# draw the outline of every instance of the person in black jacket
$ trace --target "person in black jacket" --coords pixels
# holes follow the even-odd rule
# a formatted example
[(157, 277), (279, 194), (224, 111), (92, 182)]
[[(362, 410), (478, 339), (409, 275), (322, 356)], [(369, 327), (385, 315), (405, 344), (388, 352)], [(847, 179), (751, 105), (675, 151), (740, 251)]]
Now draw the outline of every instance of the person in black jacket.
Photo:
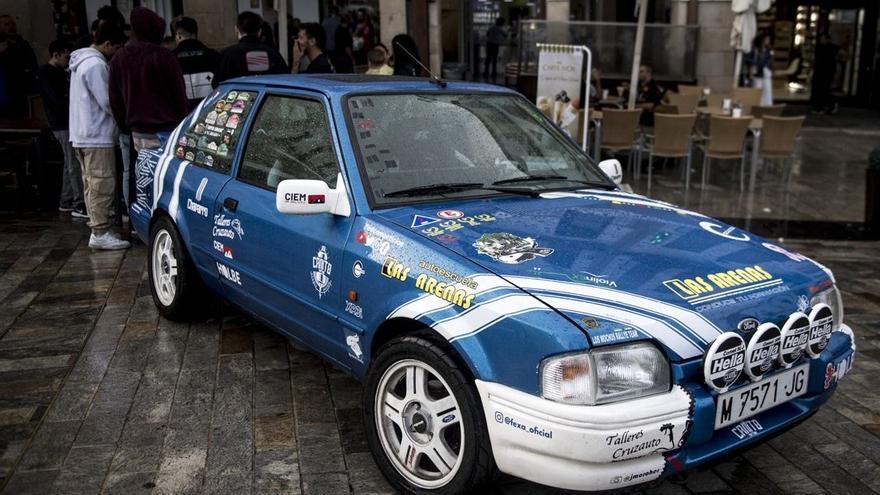
[(220, 61), (211, 84), (216, 88), (221, 82), (238, 76), (287, 73), (288, 66), (276, 48), (260, 43), (260, 27), (262, 23), (262, 17), (252, 12), (246, 11), (239, 14), (236, 26), (236, 31), (239, 37), (239, 42), (223, 50), (220, 57)]
[(49, 44), (49, 62), (38, 69), (38, 79), (47, 119), (53, 134), (62, 147), (64, 159), (62, 174), (62, 187), (58, 210), (62, 212), (70, 212), (73, 217), (88, 218), (86, 213), (83, 192), (83, 184), (80, 166), (75, 157), (69, 136), (69, 106), (70, 76), (67, 70), (70, 58), (71, 45), (63, 40), (55, 40)]
[[(293, 61), (292, 65), (294, 73), (319, 74), (332, 73), (336, 72), (329, 58), (323, 51), (326, 35), (322, 26), (316, 23), (305, 23), (300, 28), (293, 52)], [(300, 62), (303, 56), (307, 57), (309, 62), (304, 70), (300, 70)]]
[(220, 63), (220, 54), (214, 50), (210, 49), (197, 39), (198, 25), (195, 19), (188, 17), (182, 17), (175, 24), (175, 32), (177, 45), (173, 51), (180, 65), (183, 74), (187, 97), (191, 108), (193, 108), (212, 91), (211, 83), (214, 78), (214, 73)]

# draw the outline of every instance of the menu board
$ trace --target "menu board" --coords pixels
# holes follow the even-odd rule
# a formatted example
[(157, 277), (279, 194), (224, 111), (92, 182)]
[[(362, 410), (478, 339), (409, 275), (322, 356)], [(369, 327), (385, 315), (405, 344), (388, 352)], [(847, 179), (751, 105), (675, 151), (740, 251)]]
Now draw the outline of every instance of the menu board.
[(204, 109), (185, 134), (178, 139), (175, 156), (199, 165), (216, 169), (225, 172), (231, 168), (231, 161), (241, 134), (241, 129), (253, 105), (257, 93), (242, 91), (229, 91), (212, 105)]

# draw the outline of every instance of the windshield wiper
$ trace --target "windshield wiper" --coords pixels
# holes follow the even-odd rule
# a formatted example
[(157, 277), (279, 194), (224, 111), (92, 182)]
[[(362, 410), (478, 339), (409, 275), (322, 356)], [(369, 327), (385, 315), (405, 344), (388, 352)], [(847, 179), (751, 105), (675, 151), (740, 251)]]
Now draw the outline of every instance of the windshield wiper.
[(577, 179), (571, 179), (564, 176), (552, 174), (539, 174), (537, 175), (529, 175), (495, 181), (492, 185), (512, 184), (524, 182), (547, 180), (551, 180), (571, 182), (597, 187), (604, 188), (610, 190), (617, 188), (609, 183), (589, 181)]
[(382, 196), (387, 198), (392, 197), (429, 195), (434, 194), (441, 194), (457, 192), (473, 189), (479, 189), (483, 188), (483, 183), (475, 182), (463, 182), (459, 183), (441, 183), (412, 187), (386, 193)]

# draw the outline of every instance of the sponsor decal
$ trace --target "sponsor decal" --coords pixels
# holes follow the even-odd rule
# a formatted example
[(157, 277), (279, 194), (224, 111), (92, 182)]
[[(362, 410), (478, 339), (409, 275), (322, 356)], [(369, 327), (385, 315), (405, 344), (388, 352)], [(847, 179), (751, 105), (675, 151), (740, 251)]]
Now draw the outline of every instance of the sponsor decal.
[(600, 326), (599, 322), (595, 319), (590, 317), (585, 317), (581, 320), (588, 328), (593, 329), (594, 329)]
[(724, 238), (737, 241), (749, 241), (750, 237), (742, 231), (734, 227), (730, 226), (726, 227), (719, 224), (707, 221), (702, 221), (698, 223), (704, 230)]
[(440, 219), (435, 218), (417, 214), (413, 216), (413, 219), (411, 224), (411, 228), (419, 228), (435, 223), (440, 222)]
[(186, 206), (188, 210), (206, 218), (208, 217), (208, 211), (207, 207), (193, 201), (189, 198), (187, 198)]
[(312, 268), (311, 277), (312, 283), (320, 298), (329, 291), (332, 282), (330, 276), (332, 269), (332, 263), (330, 263), (326, 246), (322, 245), (316, 254), (312, 259)]
[(196, 201), (201, 202), (202, 200), (203, 194), (209, 180), (205, 177), (206, 178), (202, 178), (196, 191), (196, 193), (195, 197)]
[(359, 231), (356, 235), (356, 242), (360, 244), (366, 244), (367, 240), (367, 233), (364, 231)]
[(786, 368), (788, 368), (802, 356), (808, 343), (810, 326), (810, 320), (806, 315), (800, 312), (796, 312), (791, 314), (781, 329), (781, 346), (778, 362)]
[(479, 254), (487, 255), (494, 260), (507, 264), (519, 264), (533, 259), (538, 256), (545, 257), (553, 253), (555, 249), (539, 247), (535, 239), (528, 237), (524, 238), (508, 233), (490, 233), (482, 235), (473, 245)]
[(309, 194), (307, 200), (308, 204), (325, 204), (326, 200), (325, 199), (325, 195), (321, 194), (311, 194), (310, 196)]
[(749, 317), (751, 318), (745, 318), (740, 321), (737, 326), (737, 329), (745, 333), (748, 333), (758, 329), (760, 323), (757, 319)]
[(607, 275), (599, 275), (588, 272), (567, 273), (553, 272), (545, 270), (540, 267), (536, 267), (532, 269), (536, 276), (556, 277), (562, 279), (566, 279), (573, 282), (587, 283), (614, 288), (618, 288), (618, 283), (614, 280), (609, 279)]
[(746, 349), (746, 357), (745, 372), (752, 380), (757, 381), (772, 368), (774, 362), (778, 359), (781, 346), (781, 333), (778, 327), (774, 324), (769, 322), (760, 325), (755, 333), (751, 338)]
[[(632, 432), (626, 430), (621, 433), (616, 433), (605, 437), (606, 445), (616, 447), (612, 453), (612, 460), (619, 460), (632, 457), (643, 451), (660, 447), (662, 443), (662, 439), (658, 437), (642, 440), (645, 435), (644, 429), (637, 432)], [(637, 442), (633, 445), (627, 445), (634, 442)]]
[(230, 259), (234, 259), (233, 256), (233, 252), (231, 248), (225, 245), (221, 241), (214, 240), (213, 243), (214, 250), (220, 253), (226, 258)]
[(851, 353), (847, 358), (837, 363), (827, 363), (824, 384), (824, 388), (825, 390), (829, 389), (832, 385), (837, 383), (841, 379), (852, 369), (854, 361), (855, 354)]
[(820, 303), (813, 307), (808, 316), (810, 321), (809, 334), (807, 346), (807, 352), (812, 358), (817, 358), (826, 347), (832, 333), (833, 319), (831, 308), (823, 303)]
[(535, 425), (530, 426), (519, 422), (514, 418), (506, 415), (499, 411), (495, 411), (494, 415), (496, 423), (497, 422), (543, 438), (550, 439), (554, 438), (552, 430), (547, 430)]
[[(416, 288), (462, 308), (467, 309), (471, 307), (474, 298), (476, 294), (470, 292), (465, 288), (459, 288), (454, 285), (439, 280), (425, 273), (421, 273), (415, 277), (414, 284)], [(383, 276), (401, 281), (406, 281), (411, 269), (396, 259), (388, 256), (382, 264), (381, 273)]]
[(239, 219), (228, 218), (223, 214), (216, 214), (214, 217), (214, 226), (211, 234), (215, 237), (223, 237), (235, 240), (236, 236), (240, 239), (245, 235)]
[(457, 210), (453, 210), (442, 210), (437, 212), (437, 216), (442, 219), (456, 219), (460, 218), (464, 216), (464, 212)]
[(759, 421), (754, 419), (749, 419), (738, 424), (731, 428), (731, 432), (740, 440), (757, 435), (763, 430), (763, 428)]
[(349, 356), (359, 362), (363, 363), (363, 352), (360, 343), (360, 338), (358, 334), (350, 330), (345, 329), (345, 337), (346, 345), (349, 350)]
[(785, 249), (780, 246), (766, 242), (763, 242), (761, 245), (767, 249), (783, 255), (787, 257), (791, 260), (796, 262), (800, 262), (809, 260), (809, 258), (798, 253), (794, 253), (789, 251)]
[(662, 470), (660, 468), (656, 468), (647, 471), (616, 476), (612, 477), (609, 483), (614, 484), (627, 483), (644, 479), (645, 481), (654, 479), (660, 475)]
[(810, 307), (810, 301), (804, 294), (798, 297), (797, 303), (797, 307), (799, 312), (806, 313)]
[(218, 272), (221, 276), (229, 281), (234, 283), (241, 286), (241, 278), (239, 272), (219, 262), (216, 262)]
[(769, 288), (782, 284), (782, 280), (774, 276), (759, 265), (733, 269), (722, 272), (711, 273), (690, 278), (665, 280), (663, 284), (676, 295), (694, 305), (728, 297), (739, 295), (756, 290)]
[(437, 238), (440, 242), (447, 243), (451, 242), (456, 240), (456, 237), (450, 234), (443, 234), (438, 236), (437, 237)]
[(592, 341), (594, 345), (608, 344), (627, 340), (631, 340), (639, 337), (639, 333), (634, 327), (619, 327), (608, 333), (592, 335), (590, 335)]
[(502, 218), (501, 214), (494, 216), (486, 213), (442, 221), (439, 226), (432, 226), (420, 231), (428, 237), (437, 237), (456, 231), (465, 227), (475, 227), (487, 223), (494, 222), (497, 218)]
[(425, 261), (419, 261), (419, 268), (433, 273), (474, 290), (478, 288), (478, 284), (473, 279), (459, 275), (459, 274), (450, 271), (433, 263)]
[(352, 273), (355, 278), (359, 278), (365, 274), (365, 271), (362, 263), (360, 260), (356, 260), (353, 264), (352, 269)]
[(738, 379), (744, 368), (746, 350), (745, 343), (740, 336), (732, 332), (725, 332), (716, 338), (707, 351), (704, 362), (704, 377), (706, 382), (711, 388), (720, 393), (724, 392)]
[(700, 305), (695, 307), (695, 311), (702, 312), (722, 308), (722, 307), (764, 299), (772, 295), (785, 292), (789, 290), (788, 286), (783, 284), (774, 286), (769, 289), (751, 292), (724, 299), (713, 301), (709, 303)]
[(345, 301), (346, 304), (345, 311), (359, 319), (363, 319), (363, 314), (362, 307), (350, 301)]
[(355, 238), (358, 243), (366, 246), (372, 248), (373, 252), (382, 257), (386, 256), (389, 252), (392, 246), (399, 247), (403, 247), (403, 241), (396, 236), (376, 228), (373, 224), (367, 223), (364, 226), (364, 230), (358, 231)]

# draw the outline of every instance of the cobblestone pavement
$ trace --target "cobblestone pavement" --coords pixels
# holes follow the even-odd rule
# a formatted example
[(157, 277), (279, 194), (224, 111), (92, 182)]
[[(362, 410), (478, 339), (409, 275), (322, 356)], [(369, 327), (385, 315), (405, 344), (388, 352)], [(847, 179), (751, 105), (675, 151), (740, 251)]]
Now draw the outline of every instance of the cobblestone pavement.
[[(0, 492), (5, 494), (92, 493), (158, 494), (211, 493), (391, 493), (369, 455), (362, 428), (358, 384), (313, 355), (288, 345), (283, 338), (228, 309), (222, 318), (182, 325), (158, 318), (148, 291), (144, 246), (125, 252), (92, 252), (87, 248), (84, 226), (50, 216), (31, 216), (21, 219), (0, 215), (0, 424)], [(844, 292), (847, 319), (856, 331), (859, 353), (854, 369), (822, 411), (799, 427), (739, 457), (706, 469), (692, 471), (647, 490), (651, 493), (880, 493), (880, 403), (875, 378), (880, 370), (880, 243), (800, 242), (792, 245), (833, 268)], [(509, 478), (500, 479), (496, 493), (555, 493), (548, 489)]]

